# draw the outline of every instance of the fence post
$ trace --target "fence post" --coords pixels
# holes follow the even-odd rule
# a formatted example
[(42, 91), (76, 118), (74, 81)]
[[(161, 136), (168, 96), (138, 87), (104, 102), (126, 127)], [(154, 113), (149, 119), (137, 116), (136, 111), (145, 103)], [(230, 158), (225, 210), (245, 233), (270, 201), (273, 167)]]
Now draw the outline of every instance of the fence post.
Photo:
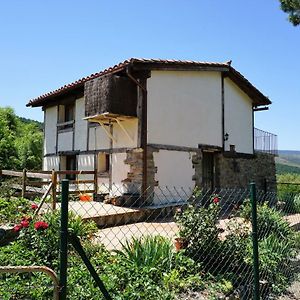
[(69, 236), (69, 240), (72, 245), (80, 256), (87, 268), (94, 280), (100, 289), (105, 299), (109, 300), (113, 300), (112, 299), (103, 283), (99, 277), (90, 261), (86, 255), (83, 249), (79, 239), (74, 233), (71, 233)]
[(27, 173), (27, 171), (24, 167), (22, 177), (22, 193), (21, 195), (23, 199), (25, 197), (26, 189)]
[(98, 186), (98, 172), (96, 168), (94, 171), (94, 193), (93, 197), (94, 201), (97, 200)]
[(257, 205), (256, 190), (256, 186), (254, 182), (250, 183), (250, 196), (251, 200), (252, 216), (252, 231), (253, 253), (253, 270), (254, 282), (253, 293), (254, 291), (253, 298), (255, 300), (259, 300), (260, 297), (259, 292), (259, 257), (258, 242), (257, 221)]
[(60, 245), (60, 263), (59, 267), (60, 289), (60, 295), (59, 300), (65, 300), (67, 295), (67, 260), (68, 238), (68, 209), (69, 187), (69, 179), (63, 179), (62, 182), (61, 206), (61, 212)]
[(54, 210), (56, 209), (57, 195), (57, 191), (56, 193), (57, 187), (57, 174), (55, 170), (53, 168), (51, 178), (53, 184), (52, 187), (52, 209)]

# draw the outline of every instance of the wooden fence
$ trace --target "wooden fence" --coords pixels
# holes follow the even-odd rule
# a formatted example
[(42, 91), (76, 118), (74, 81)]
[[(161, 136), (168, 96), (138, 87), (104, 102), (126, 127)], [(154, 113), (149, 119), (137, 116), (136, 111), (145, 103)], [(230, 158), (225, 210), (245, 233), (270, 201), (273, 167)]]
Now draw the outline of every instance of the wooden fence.
[[(26, 193), (29, 192), (40, 194), (42, 194), (42, 203), (51, 192), (52, 198), (52, 208), (55, 209), (56, 208), (57, 198), (60, 193), (60, 188), (61, 180), (67, 176), (75, 176), (75, 180), (70, 180), (70, 184), (77, 187), (68, 193), (72, 194), (91, 193), (96, 194), (98, 189), (97, 174), (97, 170), (85, 171), (78, 171), (64, 170), (54, 171), (56, 170), (48, 171), (28, 171), (25, 169), (21, 171), (5, 170), (0, 170), (0, 177), (8, 176), (12, 178), (16, 177), (21, 179), (19, 184), (12, 184), (12, 187), (16, 189), (21, 190), (21, 196), (25, 197)], [(93, 179), (79, 179), (80, 175), (93, 175)], [(86, 185), (91, 184), (93, 188), (87, 189), (86, 188), (82, 190), (81, 187)]]

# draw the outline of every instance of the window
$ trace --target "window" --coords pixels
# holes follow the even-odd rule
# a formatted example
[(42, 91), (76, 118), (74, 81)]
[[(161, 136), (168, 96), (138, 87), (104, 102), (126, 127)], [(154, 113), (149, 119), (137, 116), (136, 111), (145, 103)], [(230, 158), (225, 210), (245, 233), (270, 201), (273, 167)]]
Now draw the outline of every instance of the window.
[(57, 127), (58, 125), (58, 130), (62, 130), (66, 129), (73, 128), (73, 126), (75, 118), (75, 102), (71, 102), (64, 105), (59, 105), (59, 111), (58, 122)]
[[(76, 171), (74, 170), (78, 169), (76, 167), (76, 155), (67, 155), (66, 158), (66, 170)], [(76, 179), (76, 175), (74, 174), (68, 174), (67, 173), (66, 178), (70, 180), (74, 180)]]
[(66, 122), (73, 121), (75, 116), (75, 105), (74, 103), (70, 103), (70, 104), (65, 105), (65, 111), (64, 115), (65, 113), (64, 120)]
[(106, 153), (99, 153), (98, 156), (98, 172), (101, 173), (108, 173), (110, 168), (110, 155)]

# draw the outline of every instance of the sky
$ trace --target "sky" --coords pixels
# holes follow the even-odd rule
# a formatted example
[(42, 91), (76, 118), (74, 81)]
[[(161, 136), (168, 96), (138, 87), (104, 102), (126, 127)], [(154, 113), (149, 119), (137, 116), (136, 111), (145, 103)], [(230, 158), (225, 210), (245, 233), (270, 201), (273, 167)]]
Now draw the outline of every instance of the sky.
[(0, 106), (11, 106), (19, 116), (43, 121), (43, 114), (40, 108), (29, 108), (25, 106), (29, 100), (80, 78), (114, 65), (130, 57), (155, 58), (223, 62), (232, 60), (232, 65), (273, 102), (269, 111), (256, 112), (255, 126), (278, 135), (279, 149), (300, 150), (300, 71), (300, 27), (295, 27), (287, 21), (287, 15), (280, 10), (279, 0), (138, 0), (11, 0), (0, 2)]

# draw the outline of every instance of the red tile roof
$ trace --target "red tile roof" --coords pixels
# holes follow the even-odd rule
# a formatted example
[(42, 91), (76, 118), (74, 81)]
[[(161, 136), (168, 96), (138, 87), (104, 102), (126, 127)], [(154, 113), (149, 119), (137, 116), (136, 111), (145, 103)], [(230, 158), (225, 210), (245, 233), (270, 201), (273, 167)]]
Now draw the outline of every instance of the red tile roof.
[(66, 93), (77, 88), (83, 87), (85, 82), (107, 74), (113, 74), (124, 70), (129, 66), (134, 68), (137, 65), (141, 65), (146, 69), (152, 70), (153, 69), (167, 69), (171, 67), (173, 69), (198, 69), (216, 70), (220, 70), (227, 72), (229, 77), (247, 93), (252, 98), (255, 100), (256, 105), (268, 105), (272, 102), (257, 89), (242, 75), (230, 65), (231, 62), (222, 63), (212, 62), (202, 62), (196, 61), (176, 60), (154, 59), (149, 59), (131, 58), (120, 63), (114, 66), (80, 79), (74, 82), (65, 85), (55, 90), (42, 95), (29, 101), (26, 106), (31, 106), (33, 107), (42, 106), (49, 103), (55, 97)]

